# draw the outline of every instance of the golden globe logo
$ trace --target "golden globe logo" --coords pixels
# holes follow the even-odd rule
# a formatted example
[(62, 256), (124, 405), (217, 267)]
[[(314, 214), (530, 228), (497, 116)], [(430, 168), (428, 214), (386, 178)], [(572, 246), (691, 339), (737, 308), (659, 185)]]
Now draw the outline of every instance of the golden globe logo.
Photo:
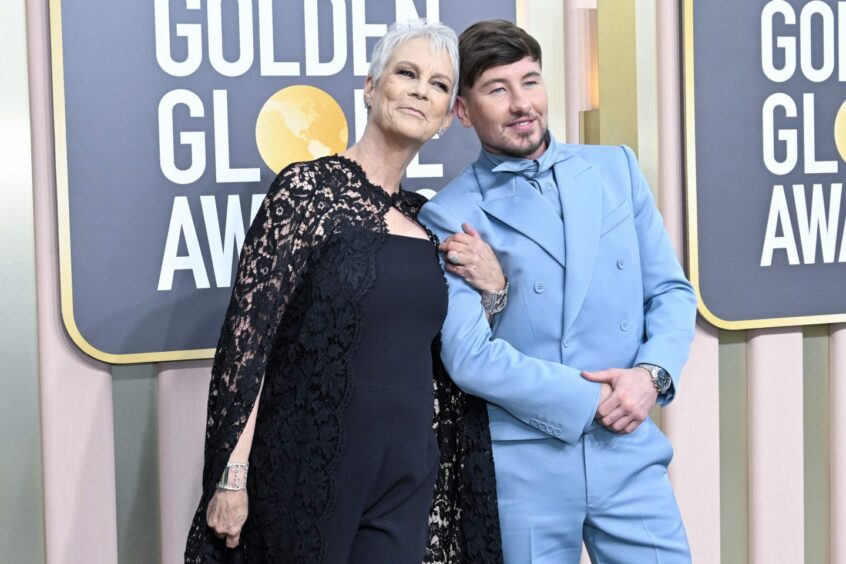
[[(367, 21), (374, 11), (373, 3), (387, 21), (423, 18), (440, 21), (440, 0), (413, 1), (303, 0), (301, 22), (287, 13), (274, 19), (274, 9), (281, 14), (286, 3), (273, 0), (238, 0), (225, 6), (221, 0), (186, 0), (180, 3), (154, 0), (155, 55), (159, 68), (181, 86), (193, 86), (188, 80), (206, 63), (220, 79), (211, 90), (211, 104), (206, 104), (192, 88), (174, 88), (164, 94), (158, 104), (159, 162), (162, 174), (174, 186), (195, 185), (207, 172), (208, 153), (213, 153), (215, 191), (226, 184), (260, 184), (259, 156), (274, 174), (293, 162), (306, 161), (346, 150), (350, 136), (347, 120), (338, 101), (320, 88), (299, 84), (290, 85), (272, 94), (258, 112), (255, 123), (256, 159), (247, 163), (232, 163), (229, 143), (243, 143), (244, 125), (230, 123), (229, 110), (242, 102), (231, 98), (226, 84), (250, 72), (291, 82), (304, 76), (349, 83), (350, 103), (356, 139), (362, 134), (367, 118), (363, 103), (363, 78), (369, 71), (368, 46), (387, 32), (387, 24)], [(157, 286), (157, 291), (172, 291), (177, 271), (192, 276), (194, 289), (223, 288), (231, 286), (235, 258), (243, 245), (246, 230), (260, 207), (266, 186), (256, 186), (256, 192), (243, 197), (235, 194), (176, 195), (173, 200)], [(409, 178), (444, 178), (442, 163), (421, 163), (417, 155), (406, 170)], [(304, 30), (301, 61), (283, 55), (293, 50), (282, 39), (290, 36), (290, 26), (299, 26)], [(178, 115), (191, 117), (189, 129), (177, 129)], [(238, 18), (224, 19), (224, 10), (236, 9)], [(351, 61), (352, 75), (343, 73)], [(247, 222), (242, 211), (249, 206)], [(177, 150), (186, 158), (178, 162)], [(425, 13), (418, 12), (418, 6), (425, 6)]]
[[(841, 105), (834, 119), (831, 138), (828, 134), (817, 137), (817, 91), (801, 93), (801, 100), (784, 92), (774, 92), (767, 97), (762, 106), (762, 163), (771, 174), (779, 176), (801, 173), (802, 182), (793, 183), (789, 191), (784, 184), (774, 184), (760, 258), (760, 267), (772, 267), (774, 255), (783, 253), (789, 266), (816, 263), (818, 246), (823, 263), (846, 262), (846, 216), (841, 218), (842, 182), (833, 182), (824, 189), (823, 183), (813, 183), (808, 197), (805, 180), (814, 176), (839, 174), (840, 161), (819, 157), (834, 148), (846, 162), (846, 102)], [(786, 83), (800, 77), (821, 88), (834, 81), (841, 85), (846, 79), (846, 2), (838, 2), (836, 9), (822, 1), (807, 2), (798, 10), (785, 0), (770, 0), (761, 9), (761, 67), (765, 76), (774, 84)], [(842, 222), (844, 226), (836, 255), (838, 229)], [(787, 194), (792, 195), (793, 215)], [(797, 217), (795, 230), (791, 216)], [(818, 139), (826, 144), (817, 148)]]
[(256, 125), (256, 142), (260, 155), (269, 168), (278, 172), (293, 162), (306, 161), (342, 152), (348, 145), (348, 128), (346, 119), (340, 106), (329, 94), (318, 88), (305, 85), (297, 85), (281, 89), (270, 97), (260, 111)]

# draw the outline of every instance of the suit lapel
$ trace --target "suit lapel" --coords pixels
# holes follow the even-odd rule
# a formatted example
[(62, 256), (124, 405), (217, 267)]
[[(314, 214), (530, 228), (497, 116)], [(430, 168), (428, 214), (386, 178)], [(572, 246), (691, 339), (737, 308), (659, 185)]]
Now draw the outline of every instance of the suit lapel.
[(554, 169), (561, 196), (564, 219), (564, 232), (567, 266), (565, 275), (564, 326), (565, 333), (569, 331), (584, 301), (592, 275), (599, 240), (602, 209), (602, 198), (601, 181), (597, 172), (590, 163), (576, 155), (555, 165)]
[(545, 250), (559, 265), (564, 266), (564, 233), (560, 219), (544, 200), (542, 195), (531, 189), (517, 189), (516, 177), (512, 174), (497, 174), (492, 182), (486, 189), (480, 206), (485, 212), (530, 238)]

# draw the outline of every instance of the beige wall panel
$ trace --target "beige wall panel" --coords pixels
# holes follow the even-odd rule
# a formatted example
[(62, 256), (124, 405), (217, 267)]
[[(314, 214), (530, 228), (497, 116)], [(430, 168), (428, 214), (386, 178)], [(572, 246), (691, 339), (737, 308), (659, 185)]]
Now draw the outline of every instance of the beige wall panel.
[(804, 431), (803, 408), (803, 378), (802, 331), (791, 328), (783, 329), (749, 331), (748, 347), (749, 457), (750, 564), (800, 563), (804, 561), (804, 472), (803, 453)]
[(561, 0), (532, 0), (526, 3), (525, 29), (539, 41), (543, 55), (543, 77), (547, 88), (549, 103), (549, 127), (558, 140), (564, 140), (567, 128), (565, 73), (564, 4)]
[(831, 564), (846, 564), (846, 324), (830, 326), (830, 372), (831, 455)]
[[(687, 531), (692, 553), (697, 562), (720, 563), (720, 502), (719, 379), (719, 342), (716, 330), (700, 321), (688, 362), (681, 376), (677, 399), (664, 411), (663, 426), (674, 447), (675, 456), (670, 468), (670, 475)], [(647, 141), (641, 148), (649, 162), (650, 146), (657, 140), (651, 140), (648, 132), (657, 131), (658, 165), (658, 201), (675, 250), (681, 258), (684, 234), (680, 91), (678, 6), (665, 2), (657, 5), (654, 12), (641, 6), (638, 32), (649, 32), (649, 18), (654, 17), (656, 21), (657, 38), (655, 42), (657, 73), (657, 127), (653, 127), (648, 120), (638, 120), (638, 133)], [(638, 100), (642, 116), (649, 117), (650, 100)], [(648, 79), (652, 72), (638, 67), (638, 84)], [(648, 46), (653, 42), (638, 34), (638, 45)], [(640, 63), (649, 64), (648, 52), (637, 57)], [(639, 86), (639, 93), (648, 94), (651, 90), (646, 86)]]
[(563, 70), (564, 76), (564, 103), (566, 132), (559, 133), (569, 143), (578, 143), (580, 136), (580, 112), (596, 109), (599, 100), (594, 98), (597, 91), (598, 71), (596, 60), (596, 39), (595, 35), (596, 19), (596, 1), (590, 2), (570, 0), (564, 3), (564, 52), (565, 58)]
[(178, 564), (182, 562), (187, 535), (193, 515), (200, 498), (207, 399), (211, 365), (210, 361), (162, 364), (158, 366), (158, 429), (162, 558), (162, 564)]
[(38, 381), (33, 196), (25, 0), (7, 0), (0, 4), (0, 73), (4, 85), (0, 90), (0, 258), (0, 311), (5, 322), (0, 328), (0, 441), (4, 452), (0, 462), (0, 559), (9, 562), (42, 563), (45, 559), (39, 388)]
[(60, 316), (56, 209), (50, 81), (50, 43), (46, 2), (31, 0), (28, 4), (28, 19), (36, 224), (36, 241), (39, 343), (44, 471), (45, 525), (47, 561), (52, 564), (109, 564), (117, 562), (115, 485), (111, 374), (108, 367), (87, 357), (77, 350), (65, 333)]

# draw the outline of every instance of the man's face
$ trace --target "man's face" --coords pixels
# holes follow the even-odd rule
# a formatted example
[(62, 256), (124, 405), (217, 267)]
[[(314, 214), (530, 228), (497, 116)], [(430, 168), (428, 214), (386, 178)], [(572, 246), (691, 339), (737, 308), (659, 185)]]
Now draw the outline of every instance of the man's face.
[(545, 141), (548, 124), (548, 99), (539, 63), (528, 56), (516, 62), (487, 69), (478, 78), (472, 88), (465, 90), (456, 102), (456, 112), (463, 125), (474, 128), (484, 149), (495, 154), (534, 159), (540, 156), (546, 149)]

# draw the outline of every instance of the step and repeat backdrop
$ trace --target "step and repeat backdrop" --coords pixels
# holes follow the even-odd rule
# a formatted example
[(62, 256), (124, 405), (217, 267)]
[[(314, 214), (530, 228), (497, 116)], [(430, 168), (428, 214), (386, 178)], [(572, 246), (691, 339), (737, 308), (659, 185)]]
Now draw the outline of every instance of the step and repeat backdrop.
[(730, 330), (846, 321), (846, 215), (843, 189), (846, 161), (846, 3), (833, 1), (798, 1), (738, 2), (730, 0), (686, 1), (684, 17), (685, 49), (685, 106), (689, 273), (699, 293), (701, 314), (711, 323)]
[[(412, 18), (439, 19), (459, 32), (481, 18), (515, 19), (515, 0), (228, 0), (158, 0), (115, 5), (104, 0), (69, 2), (51, 1), (51, 21), (63, 319), (74, 342), (90, 356), (112, 363), (148, 362), (212, 357), (245, 232), (274, 175), (288, 164), (343, 151), (362, 134), (366, 120), (362, 91), (372, 48), (393, 21)], [(429, 142), (409, 166), (404, 189), (436, 191), (478, 155), (478, 144), (473, 132), (456, 123), (444, 135)]]

